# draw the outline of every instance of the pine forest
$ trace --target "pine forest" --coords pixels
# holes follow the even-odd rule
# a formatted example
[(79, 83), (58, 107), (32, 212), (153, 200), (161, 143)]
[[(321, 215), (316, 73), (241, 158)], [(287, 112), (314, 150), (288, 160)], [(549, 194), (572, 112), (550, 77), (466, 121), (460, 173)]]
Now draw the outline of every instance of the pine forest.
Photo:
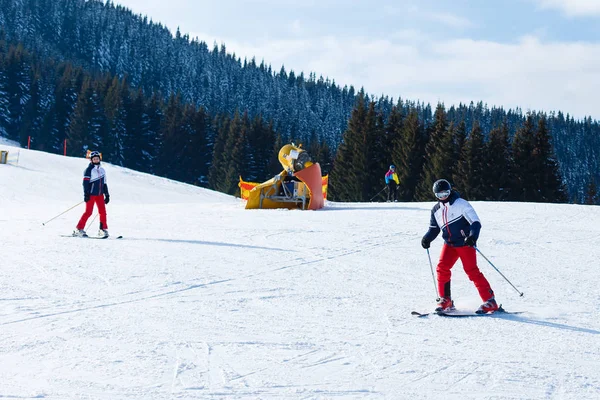
[(83, 157), (88, 149), (101, 151), (106, 162), (236, 195), (240, 176), (247, 181), (264, 181), (282, 170), (276, 156), (283, 143), (300, 143), (330, 176), (329, 199), (339, 201), (383, 201), (384, 175), (390, 164), (396, 165), (400, 180), (399, 197), (403, 201), (431, 201), (431, 183), (444, 176), (469, 200), (484, 200), (600, 204), (597, 186), (600, 181), (600, 125), (589, 116), (579, 121), (560, 111), (542, 112), (490, 107), (481, 102), (446, 106), (425, 104), (400, 97), (372, 96), (364, 88), (341, 87), (328, 78), (281, 67), (274, 70), (266, 61), (241, 59), (221, 45), (208, 45), (116, 4), (93, 0), (0, 0), (0, 135), (36, 150)]

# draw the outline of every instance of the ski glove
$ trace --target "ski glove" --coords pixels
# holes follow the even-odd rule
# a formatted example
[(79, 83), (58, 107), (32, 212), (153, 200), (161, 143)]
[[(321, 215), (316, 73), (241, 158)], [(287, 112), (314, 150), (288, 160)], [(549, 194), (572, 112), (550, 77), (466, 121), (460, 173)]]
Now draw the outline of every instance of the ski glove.
[(84, 193), (84, 202), (86, 202), (87, 203), (90, 199), (90, 194), (88, 193)]
[(105, 194), (104, 201), (105, 204), (108, 204), (110, 200), (110, 196), (107, 194)]
[(476, 245), (476, 241), (477, 239), (473, 236), (469, 236), (465, 238), (464, 243), (467, 246), (471, 247), (475, 247)]
[(423, 236), (421, 243), (421, 244), (424, 249), (428, 249), (430, 246), (431, 241), (424, 237)]

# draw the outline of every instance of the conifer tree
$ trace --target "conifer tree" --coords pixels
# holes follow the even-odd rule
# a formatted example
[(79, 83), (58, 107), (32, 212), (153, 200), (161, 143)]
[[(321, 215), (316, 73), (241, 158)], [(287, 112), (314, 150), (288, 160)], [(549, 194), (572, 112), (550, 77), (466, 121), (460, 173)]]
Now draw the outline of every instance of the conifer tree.
[(421, 175), (421, 179), (418, 185), (415, 197), (417, 201), (426, 201), (431, 200), (432, 195), (431, 190), (433, 183), (437, 180), (442, 178), (451, 181), (456, 160), (454, 137), (454, 127), (451, 123), (449, 127), (444, 106), (441, 102), (437, 107), (434, 117), (434, 124), (432, 128), (426, 148), (426, 157), (423, 172)]
[(503, 127), (493, 129), (490, 133), (488, 142), (486, 143), (485, 158), (484, 182), (487, 182), (486, 196), (484, 200), (497, 201), (508, 200), (512, 198), (511, 190), (511, 185), (514, 179), (513, 174), (513, 158), (507, 123), (501, 126)]
[[(8, 100), (7, 85), (8, 85), (6, 73), (5, 58), (3, 52), (0, 51), (0, 137), (8, 137), (8, 126), (10, 118), (9, 113), (8, 104), (9, 104)], [(4, 42), (0, 41), (0, 45)]]
[(242, 178), (252, 181), (259, 181), (263, 180), (270, 175), (269, 170), (269, 163), (271, 159), (273, 147), (275, 143), (275, 133), (270, 125), (265, 124), (261, 116), (256, 116), (251, 122), (247, 132), (247, 137), (249, 148), (249, 153), (246, 158), (246, 168), (247, 174)]
[(190, 166), (189, 173), (192, 179), (190, 183), (206, 187), (208, 184), (208, 171), (212, 156), (209, 141), (209, 137), (211, 133), (211, 123), (210, 118), (206, 110), (201, 106), (195, 113), (193, 123), (193, 136), (187, 149), (190, 154)]
[(185, 144), (185, 136), (182, 125), (183, 117), (183, 108), (180, 94), (175, 95), (171, 95), (165, 109), (161, 129), (164, 135), (162, 139), (160, 154), (157, 160), (156, 170), (159, 175), (174, 179), (178, 171), (174, 167), (177, 162), (177, 157), (180, 156)]
[(397, 132), (395, 132), (388, 137), (386, 133), (386, 129), (384, 117), (382, 110), (377, 110), (375, 101), (369, 104), (369, 110), (367, 114), (367, 123), (364, 135), (365, 162), (366, 162), (363, 179), (363, 190), (362, 201), (368, 201), (379, 192), (385, 185), (384, 175), (390, 165), (391, 151), (391, 144)]
[[(278, 159), (278, 155), (280, 150), (284, 144), (282, 138), (280, 134), (276, 134), (274, 142), (267, 167), (267, 177), (271, 177), (281, 172), (282, 170), (282, 166)], [(271, 122), (268, 129), (273, 130), (273, 126)]]
[(145, 106), (145, 113), (147, 116), (148, 121), (147, 130), (143, 129), (144, 135), (144, 139), (140, 145), (142, 153), (150, 161), (149, 169), (141, 169), (144, 171), (155, 173), (157, 165), (159, 161), (164, 137), (162, 129), (164, 116), (163, 109), (164, 105), (159, 95), (155, 91)]
[(313, 162), (319, 162), (321, 149), (321, 145), (319, 141), (319, 137), (316, 131), (313, 129), (311, 133), (308, 141), (308, 145), (304, 148), (310, 156)]
[(127, 141), (127, 109), (130, 103), (130, 97), (126, 82), (120, 80), (115, 76), (112, 81), (104, 99), (104, 108), (107, 125), (105, 140), (105, 144), (106, 148), (102, 155), (113, 164), (118, 165), (123, 165), (124, 161), (124, 148)]
[(322, 174), (324, 175), (328, 174), (330, 169), (332, 165), (332, 155), (331, 150), (327, 143), (324, 139), (320, 139), (316, 132), (314, 132), (311, 135), (310, 144), (307, 151), (310, 153), (311, 158), (314, 163), (319, 163), (321, 170)]
[(401, 104), (397, 106), (392, 107), (385, 129), (385, 136), (383, 142), (384, 151), (381, 156), (382, 162), (382, 170), (387, 171), (386, 167), (393, 163), (396, 167), (396, 171), (399, 176), (404, 173), (399, 169), (402, 165), (400, 160), (403, 155), (403, 129), (404, 117), (402, 111)]
[(357, 201), (357, 196), (354, 194), (358, 192), (357, 181), (352, 179), (349, 171), (355, 172), (352, 168), (353, 147), (343, 141), (338, 147), (329, 179), (328, 198), (335, 201)]
[[(84, 76), (81, 68), (75, 68), (71, 63), (64, 63), (58, 66), (58, 72), (59, 80), (55, 88), (53, 102), (42, 123), (42, 131), (50, 133), (44, 136), (44, 141), (37, 141), (37, 146), (47, 151), (53, 151), (58, 153), (62, 153), (63, 147), (63, 141), (69, 137), (69, 129), (74, 108), (75, 108), (83, 83)], [(67, 147), (67, 154), (71, 154), (72, 146), (70, 142)], [(78, 149), (76, 153), (79, 157), (81, 149)]]
[(67, 154), (73, 156), (85, 156), (87, 150), (94, 150), (102, 148), (102, 139), (99, 133), (102, 122), (101, 111), (99, 108), (99, 99), (92, 86), (91, 78), (89, 76), (84, 79), (75, 107), (72, 118), (70, 119)]
[(5, 78), (4, 91), (6, 98), (8, 115), (6, 129), (7, 138), (20, 142), (20, 127), (22, 122), (24, 111), (24, 105), (29, 101), (30, 87), (30, 69), (31, 67), (28, 55), (24, 50), (23, 45), (19, 44), (17, 47), (11, 46), (4, 60), (4, 70)]
[(425, 140), (423, 130), (416, 111), (412, 110), (408, 115), (402, 127), (401, 135), (399, 143), (394, 147), (396, 151), (394, 157), (396, 163), (399, 181), (399, 200), (404, 201), (411, 201), (415, 198), (415, 193), (419, 178), (423, 165), (423, 154), (425, 146)]
[(322, 175), (328, 175), (333, 165), (333, 154), (330, 147), (325, 139), (321, 140), (319, 155), (317, 159), (321, 167)]
[(454, 183), (464, 197), (470, 200), (484, 200), (487, 188), (484, 181), (485, 163), (485, 147), (484, 138), (479, 124), (476, 122), (471, 132), (463, 147), (461, 155), (457, 164), (456, 171), (454, 175)]
[(237, 111), (229, 125), (229, 129), (225, 143), (224, 151), (227, 155), (227, 159), (223, 166), (224, 173), (217, 185), (217, 190), (233, 195), (239, 191), (238, 186), (240, 176), (245, 173), (246, 157), (248, 153), (247, 134), (249, 123), (247, 115), (241, 116)]
[(343, 136), (342, 142), (339, 146), (336, 155), (335, 160), (329, 181), (330, 199), (338, 201), (363, 201), (363, 196), (362, 184), (364, 177), (364, 170), (366, 163), (364, 152), (364, 133), (367, 117), (366, 99), (363, 91), (361, 91), (358, 96), (348, 124), (348, 127)]
[(587, 187), (585, 199), (585, 203), (583, 204), (590, 205), (599, 205), (600, 203), (600, 197), (598, 193), (598, 188), (594, 179), (591, 179)]
[[(464, 120), (461, 120), (455, 132), (455, 154), (458, 155), (459, 159), (460, 160), (467, 137), (466, 124)], [(480, 123), (475, 123), (478, 125)]]
[(39, 70), (37, 69), (32, 71), (30, 91), (27, 103), (24, 106), (23, 118), (20, 128), (20, 138), (19, 142), (22, 147), (26, 147), (28, 142), (29, 137), (34, 138), (34, 147), (35, 149), (35, 144), (42, 134), (42, 123), (44, 114), (44, 110), (42, 109), (41, 78)]
[(535, 146), (534, 131), (534, 123), (532, 114), (528, 114), (523, 126), (517, 130), (514, 137), (512, 146), (514, 163), (514, 177), (512, 195), (512, 200), (527, 202), (536, 201), (538, 197), (537, 192), (537, 181), (536, 177), (539, 173), (536, 169), (536, 164), (533, 155), (533, 151)]
[(546, 202), (567, 202), (566, 190), (563, 183), (558, 163), (556, 159), (547, 126), (546, 116), (544, 114), (538, 122), (538, 124), (534, 139), (534, 147), (533, 151), (535, 170), (538, 175), (536, 181), (538, 192), (535, 201)]
[(125, 129), (127, 133), (124, 149), (125, 166), (138, 171), (149, 172), (151, 169), (151, 162), (146, 142), (149, 122), (148, 115), (145, 111), (143, 91), (142, 93), (141, 87), (133, 96), (129, 105), (125, 123)]
[(344, 136), (344, 143), (339, 147), (330, 182), (332, 189), (332, 195), (335, 199), (343, 201), (368, 201), (376, 195), (384, 184), (382, 183), (381, 156), (383, 152), (381, 139), (384, 131), (383, 120), (376, 111), (374, 102), (369, 102), (368, 108), (365, 104), (364, 94), (359, 96), (359, 98)]
[(231, 118), (225, 114), (221, 114), (216, 117), (214, 123), (216, 134), (211, 165), (209, 169), (209, 188), (220, 191), (223, 187), (222, 183), (226, 172), (228, 154), (226, 154), (225, 147), (229, 133), (229, 127), (231, 123)]
[(203, 149), (206, 137), (206, 130), (203, 124), (202, 118), (204, 110), (199, 111), (192, 105), (188, 103), (183, 106), (182, 117), (179, 125), (177, 153), (174, 154), (173, 170), (175, 179), (197, 185), (201, 182), (199, 179), (202, 172), (201, 168), (203, 155), (201, 153)]

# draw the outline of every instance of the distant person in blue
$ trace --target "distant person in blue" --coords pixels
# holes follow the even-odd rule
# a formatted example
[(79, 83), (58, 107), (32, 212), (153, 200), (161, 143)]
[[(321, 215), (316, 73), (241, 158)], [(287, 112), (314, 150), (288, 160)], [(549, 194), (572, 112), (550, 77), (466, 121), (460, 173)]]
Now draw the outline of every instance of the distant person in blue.
[(390, 165), (389, 169), (385, 175), (385, 182), (387, 186), (388, 190), (387, 201), (390, 202), (392, 201), (397, 202), (398, 200), (397, 187), (398, 189), (399, 181), (398, 176), (394, 165)]
[(77, 225), (73, 232), (73, 236), (84, 237), (88, 236), (84, 230), (88, 218), (92, 215), (95, 203), (97, 206), (100, 218), (100, 227), (98, 233), (98, 237), (107, 238), (109, 235), (107, 228), (107, 217), (105, 204), (109, 204), (110, 198), (106, 181), (106, 173), (104, 169), (101, 165), (100, 152), (93, 150), (90, 154), (90, 163), (84, 172), (83, 183), (84, 200), (86, 204), (86, 208)]

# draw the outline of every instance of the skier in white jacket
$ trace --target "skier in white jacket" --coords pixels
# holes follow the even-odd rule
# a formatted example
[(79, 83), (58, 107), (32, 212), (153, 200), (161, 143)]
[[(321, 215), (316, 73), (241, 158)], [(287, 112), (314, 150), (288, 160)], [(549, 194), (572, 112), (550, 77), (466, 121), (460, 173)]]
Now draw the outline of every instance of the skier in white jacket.
[(86, 237), (88, 236), (84, 230), (86, 222), (93, 212), (94, 204), (97, 206), (100, 218), (100, 227), (98, 233), (99, 237), (107, 238), (109, 236), (107, 224), (107, 217), (105, 204), (109, 204), (110, 198), (106, 181), (106, 173), (101, 164), (100, 154), (97, 150), (90, 153), (90, 163), (84, 172), (83, 182), (84, 200), (86, 204), (86, 208), (77, 225), (73, 232), (73, 236)]
[(439, 298), (437, 311), (446, 311), (454, 309), (454, 304), (452, 300), (450, 287), (451, 281), (451, 269), (459, 258), (468, 277), (475, 285), (484, 303), (478, 308), (477, 313), (486, 313), (495, 311), (499, 308), (489, 283), (477, 266), (477, 258), (475, 249), (481, 226), (478, 216), (469, 202), (461, 198), (458, 192), (452, 190), (450, 183), (443, 178), (434, 182), (433, 191), (439, 202), (432, 208), (429, 229), (422, 239), (422, 247), (428, 250), (431, 242), (438, 236), (441, 230), (444, 242), (437, 267), (437, 278)]

